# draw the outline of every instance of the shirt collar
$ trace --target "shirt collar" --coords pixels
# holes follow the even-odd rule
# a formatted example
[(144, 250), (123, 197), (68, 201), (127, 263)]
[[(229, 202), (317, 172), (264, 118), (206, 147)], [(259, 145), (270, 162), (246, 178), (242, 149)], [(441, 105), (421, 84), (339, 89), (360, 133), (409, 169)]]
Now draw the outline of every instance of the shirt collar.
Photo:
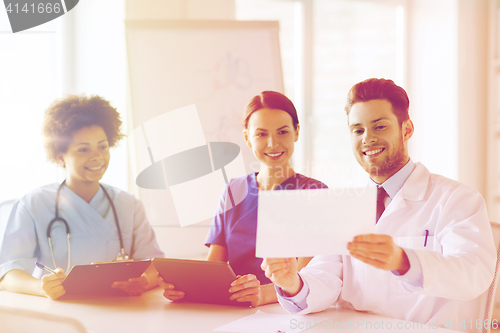
[(401, 168), (401, 169), (388, 179), (384, 183), (380, 185), (377, 184), (378, 187), (382, 186), (387, 193), (391, 199), (396, 195), (403, 186), (405, 182), (414, 169), (415, 168), (415, 164), (410, 158), (406, 165)]

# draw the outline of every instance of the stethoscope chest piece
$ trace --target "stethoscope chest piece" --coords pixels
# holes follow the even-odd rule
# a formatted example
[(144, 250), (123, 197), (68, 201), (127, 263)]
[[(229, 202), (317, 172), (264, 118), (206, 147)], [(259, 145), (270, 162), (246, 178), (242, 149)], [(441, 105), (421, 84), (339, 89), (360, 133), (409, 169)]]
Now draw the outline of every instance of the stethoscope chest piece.
[(129, 256), (125, 253), (124, 248), (121, 248), (119, 252), (118, 252), (116, 257), (116, 261), (126, 261), (130, 260)]

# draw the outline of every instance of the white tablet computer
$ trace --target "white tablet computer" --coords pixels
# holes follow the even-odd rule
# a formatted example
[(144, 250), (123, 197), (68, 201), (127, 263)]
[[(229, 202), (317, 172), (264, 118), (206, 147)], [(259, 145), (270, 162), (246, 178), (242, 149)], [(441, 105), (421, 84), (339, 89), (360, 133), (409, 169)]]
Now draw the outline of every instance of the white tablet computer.
[(126, 281), (131, 278), (140, 277), (150, 264), (151, 260), (144, 260), (142, 261), (129, 261), (91, 264), (89, 265), (75, 265), (69, 272), (62, 284), (66, 293), (62, 298), (75, 295), (99, 295), (108, 296), (129, 295), (120, 289), (110, 287), (116, 281)]
[(231, 293), (229, 293), (231, 283), (237, 277), (228, 263), (207, 261), (179, 259), (159, 258), (154, 258), (152, 261), (163, 280), (174, 285), (176, 290), (183, 291), (185, 294), (183, 301), (191, 302), (243, 306), (250, 306), (250, 302), (238, 302), (230, 300)]

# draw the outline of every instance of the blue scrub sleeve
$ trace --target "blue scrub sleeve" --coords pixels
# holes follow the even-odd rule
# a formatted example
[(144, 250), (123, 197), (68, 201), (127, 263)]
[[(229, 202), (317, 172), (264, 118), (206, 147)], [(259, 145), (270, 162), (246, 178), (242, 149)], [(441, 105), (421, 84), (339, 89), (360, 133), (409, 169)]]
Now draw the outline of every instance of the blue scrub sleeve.
[(38, 243), (33, 217), (31, 215), (21, 202), (17, 201), (13, 206), (7, 222), (0, 250), (0, 279), (8, 272), (12, 270), (17, 269), (24, 271), (29, 274), (33, 273), (35, 267), (35, 263), (37, 259)]
[(225, 222), (224, 224), (226, 201), (228, 198), (228, 187), (227, 184), (220, 199), (218, 208), (210, 226), (205, 242), (205, 245), (208, 247), (212, 244), (220, 245), (226, 248), (228, 247), (226, 241), (225, 228), (224, 230)]
[(162, 258), (166, 255), (161, 251), (157, 242), (155, 234), (147, 218), (143, 203), (134, 197), (134, 215), (133, 243), (131, 257), (135, 259), (151, 259), (155, 257), (160, 257)]

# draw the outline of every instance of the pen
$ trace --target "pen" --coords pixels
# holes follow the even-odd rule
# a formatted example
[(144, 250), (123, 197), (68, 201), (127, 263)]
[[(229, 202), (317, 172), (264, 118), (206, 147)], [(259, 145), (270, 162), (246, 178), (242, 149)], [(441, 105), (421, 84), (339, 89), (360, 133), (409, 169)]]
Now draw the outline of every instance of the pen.
[(428, 237), (429, 233), (429, 230), (425, 230), (425, 234), (424, 247), (426, 247)]
[(55, 273), (57, 272), (52, 269), (37, 261), (36, 262), (36, 266), (39, 268), (55, 274), (57, 274)]

